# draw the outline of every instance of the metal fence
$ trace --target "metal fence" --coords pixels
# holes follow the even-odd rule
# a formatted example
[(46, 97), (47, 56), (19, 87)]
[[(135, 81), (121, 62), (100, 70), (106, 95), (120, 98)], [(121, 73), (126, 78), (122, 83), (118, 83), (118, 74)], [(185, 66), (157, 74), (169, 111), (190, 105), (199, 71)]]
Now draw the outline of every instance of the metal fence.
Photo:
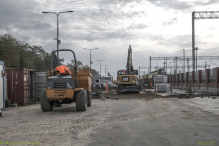
[(201, 78), (201, 82), (204, 83), (206, 82), (206, 70), (202, 70)]
[(189, 82), (192, 82), (192, 72), (189, 72), (189, 78), (188, 76)]
[(197, 83), (198, 83), (198, 71), (195, 71), (194, 74), (194, 82)]
[(214, 83), (216, 78), (215, 73), (215, 69), (210, 69), (209, 72), (209, 82), (213, 83), (213, 81)]
[(181, 74), (182, 76), (181, 72), (178, 77), (178, 81), (181, 82)]
[(174, 80), (174, 75), (170, 76), (172, 77), (172, 83)]
[(184, 73), (183, 76), (183, 83), (186, 83), (186, 73)]
[(178, 78), (177, 79), (177, 74), (173, 75), (175, 76), (175, 82), (177, 82)]

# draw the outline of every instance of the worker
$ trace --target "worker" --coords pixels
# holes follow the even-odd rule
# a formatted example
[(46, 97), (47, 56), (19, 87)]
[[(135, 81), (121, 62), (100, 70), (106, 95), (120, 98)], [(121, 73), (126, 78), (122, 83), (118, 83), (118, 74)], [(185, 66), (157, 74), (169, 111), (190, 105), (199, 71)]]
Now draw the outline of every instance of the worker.
[(106, 93), (108, 92), (108, 86), (107, 81), (105, 85)]

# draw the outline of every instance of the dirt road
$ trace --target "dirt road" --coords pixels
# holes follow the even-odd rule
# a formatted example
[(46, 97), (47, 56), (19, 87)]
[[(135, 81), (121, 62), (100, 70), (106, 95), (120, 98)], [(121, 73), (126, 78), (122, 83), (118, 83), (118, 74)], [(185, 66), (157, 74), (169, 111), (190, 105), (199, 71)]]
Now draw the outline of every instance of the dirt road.
[(202, 141), (207, 141), (212, 142), (216, 145), (219, 145), (219, 115), (214, 113), (204, 111), (199, 108), (188, 103), (190, 99), (166, 98), (162, 98), (151, 93), (129, 94), (118, 95), (111, 92), (113, 98), (119, 98), (119, 100), (105, 100), (93, 99), (93, 105), (85, 112), (77, 112), (74, 104), (66, 105), (56, 108), (51, 112), (42, 112), (39, 104), (21, 107), (9, 108), (3, 113), (3, 117), (0, 117), (0, 146), (6, 144), (1, 144), (1, 142), (35, 142), (40, 142), (44, 146), (56, 146), (60, 145), (65, 146), (81, 146), (85, 145), (92, 146), (101, 145), (108, 146), (122, 145), (120, 146), (139, 145), (147, 145), (170, 146), (197, 145)]

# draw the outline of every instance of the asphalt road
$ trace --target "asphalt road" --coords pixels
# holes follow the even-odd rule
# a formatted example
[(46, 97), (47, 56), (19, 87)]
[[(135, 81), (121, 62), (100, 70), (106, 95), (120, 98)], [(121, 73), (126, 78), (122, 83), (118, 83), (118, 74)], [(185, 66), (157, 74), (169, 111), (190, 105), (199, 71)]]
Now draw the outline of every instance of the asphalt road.
[(121, 98), (118, 100), (101, 100), (97, 99), (93, 100), (93, 106), (89, 108), (86, 112), (77, 112), (75, 108), (74, 104), (67, 105), (63, 105), (63, 107), (56, 108), (51, 112), (42, 112), (39, 104), (21, 107), (11, 108), (6, 109), (3, 113), (3, 117), (0, 117), (0, 145), (6, 145), (5, 142), (34, 142), (32, 141), (40, 142), (44, 146), (56, 146), (60, 145), (67, 146), (99, 146), (132, 146), (136, 145), (141, 146), (190, 146), (199, 145), (203, 142), (207, 142), (212, 145), (219, 145), (219, 114), (213, 112), (205, 111), (200, 108), (189, 103), (189, 99), (167, 98), (163, 98), (145, 93), (142, 94), (114, 95), (113, 97)]

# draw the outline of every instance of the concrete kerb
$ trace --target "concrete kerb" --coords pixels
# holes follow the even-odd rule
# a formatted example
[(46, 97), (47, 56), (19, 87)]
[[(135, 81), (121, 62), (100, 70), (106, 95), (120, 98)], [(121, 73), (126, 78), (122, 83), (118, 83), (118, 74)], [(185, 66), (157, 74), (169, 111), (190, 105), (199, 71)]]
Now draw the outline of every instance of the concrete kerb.
[[(173, 92), (158, 93), (154, 91), (151, 89), (147, 89), (143, 90), (146, 92), (150, 92), (157, 95), (164, 97), (170, 97), (185, 98), (190, 98), (199, 97), (204, 98), (202, 94), (200, 93), (186, 93), (186, 90), (180, 89), (173, 89)], [(213, 96), (210, 98), (214, 99), (218, 97)]]
[(151, 92), (150, 93), (158, 95), (164, 97), (178, 97), (178, 93), (176, 92), (168, 92), (162, 93), (158, 93), (154, 91), (152, 90), (154, 89), (146, 89), (143, 91), (147, 92)]

